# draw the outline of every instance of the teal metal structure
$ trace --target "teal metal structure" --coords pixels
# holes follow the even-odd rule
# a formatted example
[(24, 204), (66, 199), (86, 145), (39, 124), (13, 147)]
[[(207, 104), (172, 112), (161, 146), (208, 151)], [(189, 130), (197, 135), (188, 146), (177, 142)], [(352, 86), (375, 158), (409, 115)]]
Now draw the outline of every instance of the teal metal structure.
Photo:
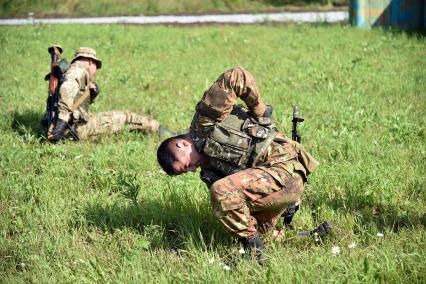
[(350, 5), (349, 9), (350, 13), (350, 23), (364, 29), (375, 27), (388, 27), (407, 30), (424, 29), (426, 28), (426, 0), (350, 0)]

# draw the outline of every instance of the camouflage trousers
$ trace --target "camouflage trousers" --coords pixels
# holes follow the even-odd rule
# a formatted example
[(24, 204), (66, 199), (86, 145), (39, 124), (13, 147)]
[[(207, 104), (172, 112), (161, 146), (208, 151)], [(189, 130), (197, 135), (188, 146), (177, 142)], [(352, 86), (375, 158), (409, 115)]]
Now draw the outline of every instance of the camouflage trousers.
[[(240, 238), (245, 238), (250, 237), (257, 233), (265, 233), (276, 226), (278, 219), (288, 207), (299, 202), (304, 189), (304, 181), (300, 173), (296, 171), (286, 171), (282, 167), (275, 169), (268, 168), (268, 172), (259, 168), (253, 168), (247, 169), (221, 179), (212, 184), (210, 188), (211, 201), (214, 212), (226, 229)], [(268, 173), (274, 170), (285, 172), (280, 172), (281, 180), (280, 183)], [(294, 163), (299, 163), (295, 159)]]
[(158, 121), (132, 112), (124, 110), (125, 111), (116, 111), (96, 113), (92, 113), (87, 123), (77, 126), (76, 129), (79, 139), (83, 140), (103, 134), (120, 132), (126, 128), (130, 130), (139, 130), (148, 133), (153, 133), (157, 131), (160, 125)]

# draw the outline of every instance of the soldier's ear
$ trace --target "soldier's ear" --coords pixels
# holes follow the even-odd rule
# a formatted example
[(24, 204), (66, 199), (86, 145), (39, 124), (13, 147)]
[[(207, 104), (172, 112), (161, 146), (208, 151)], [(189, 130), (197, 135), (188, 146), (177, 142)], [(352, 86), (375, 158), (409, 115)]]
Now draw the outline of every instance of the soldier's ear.
[(183, 139), (179, 139), (181, 140), (176, 141), (176, 147), (182, 149), (189, 146), (189, 142)]
[(176, 147), (181, 149), (185, 147), (184, 140), (178, 140), (175, 145), (176, 145)]

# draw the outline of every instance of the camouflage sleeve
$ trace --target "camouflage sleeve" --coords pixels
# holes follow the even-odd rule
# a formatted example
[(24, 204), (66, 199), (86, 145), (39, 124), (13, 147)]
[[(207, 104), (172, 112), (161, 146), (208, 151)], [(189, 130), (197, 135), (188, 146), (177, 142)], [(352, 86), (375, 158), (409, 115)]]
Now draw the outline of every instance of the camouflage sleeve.
[(77, 94), (79, 90), (79, 85), (77, 81), (78, 80), (68, 79), (61, 85), (59, 92), (60, 94), (58, 106), (58, 118), (65, 121), (69, 121), (71, 117), (72, 110), (72, 106), (74, 102), (74, 99)]
[(204, 119), (209, 118), (210, 122), (215, 121), (223, 121), (229, 114), (232, 110), (233, 106), (237, 103), (237, 99), (240, 98), (244, 101), (251, 112), (256, 116), (262, 116), (267, 106), (262, 102), (256, 82), (252, 74), (241, 67), (237, 67), (227, 71), (221, 75), (211, 87), (204, 94), (201, 100), (197, 105), (196, 112)]

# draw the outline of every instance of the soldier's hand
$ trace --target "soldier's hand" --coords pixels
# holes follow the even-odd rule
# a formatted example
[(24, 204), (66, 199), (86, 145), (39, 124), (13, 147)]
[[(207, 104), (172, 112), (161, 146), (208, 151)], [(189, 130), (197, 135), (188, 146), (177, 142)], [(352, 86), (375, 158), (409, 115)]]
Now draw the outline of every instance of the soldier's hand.
[(58, 119), (55, 127), (52, 132), (48, 134), (48, 139), (53, 142), (56, 142), (63, 138), (65, 133), (67, 122), (64, 121), (60, 119)]
[(90, 93), (90, 103), (92, 103), (96, 98), (99, 94), (100, 93), (100, 89), (99, 85), (95, 82), (90, 82), (90, 87), (89, 85)]

